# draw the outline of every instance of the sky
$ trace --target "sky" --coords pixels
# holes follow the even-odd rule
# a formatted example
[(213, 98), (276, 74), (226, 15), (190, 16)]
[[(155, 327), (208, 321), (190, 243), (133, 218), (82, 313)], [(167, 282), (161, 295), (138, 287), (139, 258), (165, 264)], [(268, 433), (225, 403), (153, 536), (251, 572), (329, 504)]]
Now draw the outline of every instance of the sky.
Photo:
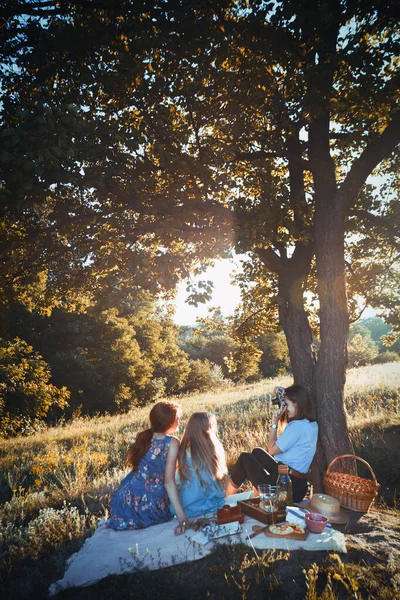
[(175, 303), (176, 307), (175, 322), (179, 325), (196, 325), (196, 317), (206, 317), (208, 314), (208, 309), (212, 307), (221, 307), (222, 313), (225, 317), (232, 314), (240, 301), (240, 291), (238, 287), (231, 284), (230, 277), (233, 270), (238, 268), (238, 262), (228, 259), (224, 259), (217, 262), (214, 267), (209, 267), (201, 276), (193, 278), (194, 281), (205, 280), (211, 280), (214, 285), (214, 291), (211, 300), (204, 304), (199, 304), (197, 308), (186, 303), (188, 292), (186, 292), (186, 280), (180, 283), (178, 287), (178, 291)]
[[(240, 264), (238, 260), (223, 259), (217, 262), (214, 267), (210, 267), (200, 276), (193, 278), (195, 281), (206, 280), (211, 280), (214, 285), (214, 291), (211, 300), (204, 304), (200, 304), (196, 307), (190, 305), (185, 302), (188, 296), (188, 292), (186, 292), (186, 280), (179, 284), (177, 296), (175, 301), (176, 311), (174, 320), (179, 325), (195, 325), (197, 316), (200, 318), (208, 316), (208, 308), (220, 307), (222, 311), (223, 316), (227, 317), (233, 313), (240, 300), (240, 288), (231, 284), (230, 278), (232, 271), (240, 269)], [(375, 312), (372, 308), (368, 307), (363, 313), (362, 318), (366, 318), (376, 316)]]

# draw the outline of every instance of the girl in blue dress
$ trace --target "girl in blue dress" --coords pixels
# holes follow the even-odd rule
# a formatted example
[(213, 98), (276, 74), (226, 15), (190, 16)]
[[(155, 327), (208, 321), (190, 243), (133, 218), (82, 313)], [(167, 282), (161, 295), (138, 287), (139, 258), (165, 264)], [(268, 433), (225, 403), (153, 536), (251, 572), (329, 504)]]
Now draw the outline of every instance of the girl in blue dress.
[(190, 418), (186, 426), (179, 449), (178, 458), (179, 471), (178, 480), (178, 489), (182, 507), (188, 518), (203, 516), (208, 513), (214, 512), (225, 504), (225, 488), (228, 478), (228, 474), (224, 450), (217, 434), (217, 426), (215, 416), (206, 412), (196, 412)]
[(175, 531), (176, 536), (186, 532), (186, 516), (180, 501), (175, 480), (175, 476), (179, 446), (179, 439), (171, 435), (178, 430), (180, 419), (180, 408), (178, 404), (166, 401), (160, 401), (154, 405), (150, 412), (150, 427), (138, 433), (135, 442), (128, 452), (127, 463), (132, 469), (128, 475), (123, 479), (119, 487), (112, 496), (110, 502), (110, 518), (107, 523), (108, 527), (119, 530), (146, 528), (151, 525), (166, 522), (173, 518), (170, 508), (170, 502), (179, 521)]

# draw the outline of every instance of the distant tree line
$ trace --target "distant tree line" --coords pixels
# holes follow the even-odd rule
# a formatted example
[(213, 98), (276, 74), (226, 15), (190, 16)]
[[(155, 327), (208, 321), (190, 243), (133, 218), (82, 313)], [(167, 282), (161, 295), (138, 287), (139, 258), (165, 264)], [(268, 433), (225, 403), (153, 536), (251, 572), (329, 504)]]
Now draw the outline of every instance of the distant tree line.
[(0, 436), (32, 433), (43, 424), (57, 421), (60, 417), (69, 418), (78, 411), (83, 414), (110, 413), (122, 412), (151, 402), (158, 398), (214, 389), (222, 385), (255, 380), (263, 376), (273, 376), (290, 368), (287, 348), (282, 334), (270, 334), (260, 337), (258, 351), (248, 352), (225, 331), (209, 331), (203, 326), (192, 328), (180, 328), (174, 323), (171, 309), (144, 290), (137, 290), (127, 295), (115, 289), (97, 296), (96, 301), (84, 311), (68, 311), (61, 307), (56, 308), (48, 315), (28, 309), (19, 302), (10, 302), (2, 306), (0, 321)]
[[(51, 371), (53, 385), (60, 389), (65, 387), (69, 392), (68, 407), (63, 407), (63, 413), (53, 402), (48, 402), (47, 419), (51, 420), (64, 414), (68, 417), (77, 409), (86, 414), (125, 411), (135, 406), (144, 404), (161, 395), (172, 395), (182, 391), (190, 370), (189, 358), (177, 344), (179, 329), (174, 323), (167, 309), (163, 309), (148, 292), (140, 291), (120, 299), (118, 290), (101, 297), (83, 312), (70, 312), (56, 307), (49, 316), (26, 310), (21, 304), (7, 304), (2, 314), (2, 335), (4, 348), (14, 347), (17, 338), (25, 340), (31, 348), (31, 354), (37, 352)], [(7, 384), (7, 367), (1, 364), (2, 402), (0, 409), (0, 419), (3, 426), (15, 421), (21, 412), (13, 391)], [(24, 359), (20, 352), (16, 357), (16, 361)], [(37, 379), (41, 379), (40, 371), (35, 371)], [(17, 424), (16, 433), (21, 428)]]
[(400, 341), (395, 339), (391, 334), (392, 328), (381, 319), (376, 317), (361, 320), (351, 326), (349, 334), (348, 355), (349, 353), (349, 367), (365, 366), (367, 364), (376, 364), (396, 361), (400, 360)]
[[(46, 316), (17, 303), (11, 303), (2, 307), (0, 323), (0, 436), (7, 436), (30, 433), (47, 423), (53, 423), (62, 417), (68, 419), (75, 413), (89, 414), (122, 412), (152, 402), (157, 398), (215, 389), (219, 387), (287, 374), (290, 370), (289, 355), (285, 337), (282, 332), (270, 331), (258, 336), (249, 347), (239, 343), (223, 319), (212, 330), (204, 323), (194, 327), (179, 327), (174, 323), (172, 311), (148, 292), (137, 290), (127, 295), (115, 290), (101, 296), (83, 312), (72, 312), (59, 307)], [(379, 318), (363, 320), (352, 327), (349, 345), (349, 366), (361, 366), (369, 363), (399, 360), (400, 342), (386, 349), (381, 338), (390, 335), (391, 328)]]

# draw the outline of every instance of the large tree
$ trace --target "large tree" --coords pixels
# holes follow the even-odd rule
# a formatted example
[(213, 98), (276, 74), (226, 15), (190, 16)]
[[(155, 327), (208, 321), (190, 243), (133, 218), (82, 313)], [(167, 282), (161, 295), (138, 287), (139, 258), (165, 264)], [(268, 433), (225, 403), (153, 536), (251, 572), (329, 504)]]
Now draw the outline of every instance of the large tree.
[[(120, 285), (131, 282), (154, 290), (171, 287), (195, 266), (233, 249), (250, 257), (244, 275), (253, 284), (247, 294), (242, 335), (250, 335), (258, 314), (257, 334), (265, 321), (277, 316), (287, 338), (294, 379), (308, 387), (315, 398), (321, 435), (321, 465), (351, 448), (343, 405), (349, 319), (360, 296), (390, 311), (394, 326), (397, 297), (387, 278), (400, 279), (395, 266), (398, 253), (399, 206), (394, 197), (400, 118), (398, 103), (398, 64), (399, 34), (394, 3), (363, 0), (289, 1), (277, 2), (226, 0), (210, 3), (192, 0), (182, 3), (173, 0), (132, 2), (7, 2), (3, 11), (3, 64), (6, 94), (3, 99), (4, 229), (9, 250), (2, 248), (3, 264), (1, 274), (4, 300), (12, 296), (46, 307), (71, 297), (76, 289), (89, 295), (109, 275)], [(369, 175), (386, 175), (377, 192)], [(318, 354), (313, 346), (312, 327), (319, 336)]]

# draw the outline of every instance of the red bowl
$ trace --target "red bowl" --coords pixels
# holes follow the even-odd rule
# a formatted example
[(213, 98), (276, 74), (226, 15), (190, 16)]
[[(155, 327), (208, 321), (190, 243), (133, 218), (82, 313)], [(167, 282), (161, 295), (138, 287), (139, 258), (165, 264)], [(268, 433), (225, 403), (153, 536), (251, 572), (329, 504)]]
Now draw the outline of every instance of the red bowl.
[(326, 517), (318, 513), (306, 513), (305, 516), (306, 526), (309, 531), (313, 533), (320, 533), (324, 530), (328, 520)]

